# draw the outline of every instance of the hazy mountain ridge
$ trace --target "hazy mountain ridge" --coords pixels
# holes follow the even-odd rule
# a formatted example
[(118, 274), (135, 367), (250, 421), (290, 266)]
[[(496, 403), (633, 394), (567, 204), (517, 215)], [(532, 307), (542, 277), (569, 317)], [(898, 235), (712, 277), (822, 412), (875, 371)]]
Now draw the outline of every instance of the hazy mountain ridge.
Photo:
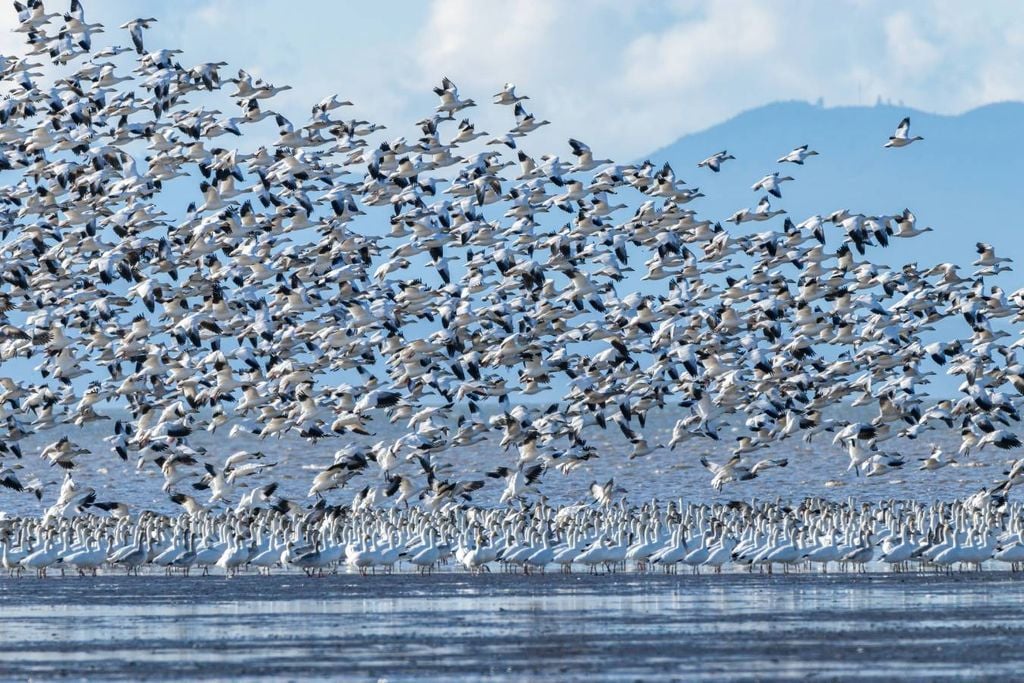
[[(1024, 102), (990, 104), (952, 117), (892, 105), (824, 107), (804, 102), (778, 102), (750, 110), (705, 130), (685, 136), (648, 156), (654, 163), (670, 162), (678, 176), (699, 187), (707, 196), (689, 205), (707, 217), (722, 220), (741, 207), (754, 205), (762, 194), (751, 191), (750, 186), (764, 175), (778, 168), (797, 179), (782, 186), (783, 199), (773, 199), (773, 208), (786, 208), (796, 222), (814, 213), (825, 214), (841, 207), (868, 214), (896, 213), (908, 206), (918, 215), (919, 224), (932, 226), (937, 232), (912, 240), (896, 240), (886, 261), (957, 262), (970, 267), (976, 241), (991, 241), (1000, 253), (1024, 262), (1024, 241), (1018, 238), (1021, 220), (1015, 210), (1018, 179), (1024, 169), (1024, 136), (1020, 135), (1024, 116)], [(912, 117), (912, 132), (926, 139), (904, 149), (883, 149), (883, 145), (903, 115)], [(776, 163), (776, 159), (805, 142), (820, 153), (801, 166)], [(696, 163), (724, 148), (737, 158), (726, 163), (718, 175), (696, 167)], [(1020, 274), (1003, 275), (1004, 287), (1024, 284)]]
[[(703, 131), (688, 135), (646, 157), (657, 164), (669, 161), (677, 175), (707, 194), (687, 205), (704, 218), (721, 221), (729, 231), (744, 233), (781, 229), (783, 218), (737, 226), (723, 221), (741, 207), (753, 207), (764, 193), (751, 191), (751, 185), (775, 169), (796, 179), (782, 185), (782, 199), (772, 198), (772, 208), (785, 208), (796, 223), (815, 213), (825, 215), (840, 208), (867, 214), (895, 214), (907, 207), (916, 213), (919, 226), (931, 226), (935, 231), (912, 239), (892, 239), (890, 248), (870, 248), (864, 260), (896, 266), (913, 261), (924, 267), (944, 262), (959, 263), (963, 277), (974, 273), (975, 242), (991, 242), (999, 255), (1012, 257), (1020, 270), (985, 279), (988, 286), (998, 284), (1009, 292), (1024, 286), (1024, 245), (1016, 184), (1024, 167), (1024, 102), (991, 104), (951, 117), (893, 105), (824, 107), (804, 102), (778, 102), (750, 110)], [(884, 149), (883, 145), (904, 116), (911, 116), (912, 133), (925, 139), (903, 149)], [(960, 378), (945, 376), (945, 368), (928, 366), (938, 375), (932, 378), (931, 391), (953, 396)], [(820, 153), (801, 166), (775, 160), (805, 142)], [(725, 148), (737, 158), (724, 163), (719, 174), (695, 166), (699, 161)], [(932, 340), (966, 335), (970, 330), (953, 320), (938, 324)], [(834, 249), (843, 237), (839, 229), (827, 231), (829, 249)], [(1009, 328), (1013, 342), (1018, 333), (1012, 324)]]

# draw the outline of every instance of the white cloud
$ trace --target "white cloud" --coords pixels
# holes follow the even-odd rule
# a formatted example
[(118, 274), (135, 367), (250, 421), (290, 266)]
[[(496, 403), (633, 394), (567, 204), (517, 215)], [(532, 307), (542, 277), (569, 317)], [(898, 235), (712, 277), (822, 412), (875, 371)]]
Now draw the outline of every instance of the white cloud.
[(878, 96), (936, 112), (954, 113), (1000, 99), (1024, 99), (1024, 83), (1018, 77), (1024, 56), (1024, 23), (1013, 1), (985, 3), (982, 8), (939, 0), (898, 5), (876, 0), (836, 3), (810, 3), (799, 0), (729, 0), (701, 3), (689, 0), (661, 3), (640, 17), (635, 4), (623, 9), (610, 3), (579, 3), (563, 0), (493, 4), (454, 0), (436, 0), (420, 37), (420, 72), (434, 76), (458, 74), (464, 95), (481, 99), (506, 80), (522, 81), (520, 90), (532, 95), (531, 106), (555, 124), (545, 132), (553, 144), (570, 131), (624, 157), (638, 155), (754, 106), (775, 100), (824, 98), (827, 104), (871, 103)]
[[(768, 4), (738, 0), (712, 4), (705, 13), (684, 18), (659, 32), (641, 35), (626, 45), (623, 54), (625, 70), (621, 77), (625, 88), (656, 94), (660, 90), (680, 90), (722, 85), (721, 79), (745, 68), (750, 62), (770, 57), (779, 42), (778, 20)], [(770, 70), (770, 60), (760, 62)]]
[(912, 74), (926, 72), (934, 67), (942, 58), (940, 48), (923, 36), (914, 16), (905, 10), (888, 16), (885, 21), (885, 30), (887, 41), (887, 51), (891, 58), (890, 63), (901, 72)]
[(566, 7), (541, 0), (525, 0), (509, 3), (481, 3), (474, 0), (445, 0), (435, 4), (420, 38), (421, 69), (434, 74), (454, 66), (469, 77), (473, 74), (489, 74), (498, 71), (525, 73), (544, 68), (543, 60), (551, 56), (548, 47), (558, 43), (556, 20), (564, 20)]
[[(394, 135), (416, 135), (413, 122), (429, 114), (437, 100), (429, 90), (446, 74), (481, 105), (464, 113), (495, 135), (512, 126), (512, 111), (487, 104), (505, 81), (516, 82), (531, 111), (553, 122), (523, 142), (531, 153), (565, 149), (567, 136), (583, 138), (602, 156), (630, 159), (752, 107), (776, 100), (824, 98), (828, 105), (871, 103), (879, 96), (931, 111), (953, 113), (997, 100), (1024, 99), (1024, 19), (1017, 0), (995, 0), (967, 5), (957, 0), (925, 0), (894, 4), (885, 0), (849, 0), (824, 3), (807, 0), (667, 0), (638, 3), (615, 0), (510, 0), (498, 3), (475, 0), (391, 0), (387, 3), (273, 2), (266, 0), (111, 0), (86, 3), (89, 18), (107, 24), (106, 40), (126, 45), (128, 36), (116, 26), (131, 16), (157, 16), (160, 22), (147, 34), (147, 44), (184, 47), (183, 63), (226, 60), (231, 74), (240, 65), (275, 83), (294, 86), (273, 103), (290, 115), (307, 117), (310, 104), (335, 91), (358, 105), (343, 114), (383, 122)], [(0, 51), (12, 52), (21, 37), (0, 27)], [(14, 12), (8, 7), (0, 20), (13, 26)]]

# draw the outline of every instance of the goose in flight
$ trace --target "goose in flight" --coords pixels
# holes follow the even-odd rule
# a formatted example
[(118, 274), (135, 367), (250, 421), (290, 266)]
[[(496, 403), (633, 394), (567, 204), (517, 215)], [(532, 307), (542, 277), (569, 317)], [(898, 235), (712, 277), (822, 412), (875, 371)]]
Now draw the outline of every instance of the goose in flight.
[(537, 464), (524, 468), (513, 469), (506, 467), (500, 467), (492, 472), (488, 472), (487, 476), (493, 478), (504, 478), (506, 483), (505, 489), (502, 494), (500, 502), (504, 503), (518, 498), (537, 483), (545, 467), (545, 464)]
[(26, 489), (16, 475), (16, 470), (21, 469), (22, 465), (16, 465), (0, 468), (0, 485), (9, 489), (20, 492)]
[(991, 244), (979, 242), (976, 245), (976, 250), (979, 256), (976, 260), (972, 262), (972, 265), (987, 268), (1000, 266), (1000, 264), (1011, 263), (1012, 259), (1005, 257), (998, 257), (995, 252), (995, 248)]
[(1020, 448), (1024, 445), (1016, 434), (1006, 429), (994, 429), (993, 431), (987, 432), (978, 440), (977, 447), (979, 450), (985, 446), (990, 444), (1000, 449), (1006, 450)]
[(58, 440), (48, 445), (40, 452), (40, 457), (49, 461), (51, 465), (56, 465), (65, 470), (72, 470), (76, 465), (76, 458), (81, 455), (88, 454), (89, 450), (72, 442), (69, 437), (65, 436)]
[(931, 452), (927, 458), (920, 458), (921, 464), (918, 469), (932, 471), (937, 470), (952, 464), (958, 463), (954, 458), (946, 456), (940, 446), (933, 444), (931, 448)]
[(904, 147), (916, 141), (925, 139), (920, 136), (910, 136), (910, 118), (906, 117), (901, 120), (894, 133), (883, 146), (886, 148)]
[(755, 478), (762, 472), (773, 467), (786, 467), (789, 459), (762, 459), (750, 466), (743, 464), (741, 454), (733, 455), (725, 464), (718, 464), (711, 462), (705, 457), (701, 457), (700, 462), (713, 476), (711, 484), (716, 491), (721, 491), (725, 483), (751, 480)]
[[(898, 469), (893, 451), (918, 456), (913, 439), (946, 433), (986, 463), (998, 448), (1016, 448), (1024, 393), (1023, 339), (1008, 338), (1024, 321), (1024, 290), (1005, 292), (993, 278), (1013, 264), (982, 242), (969, 277), (957, 265), (875, 258), (879, 247), (929, 233), (908, 209), (841, 210), (799, 219), (771, 206), (790, 177), (771, 172), (754, 186), (761, 201), (719, 223), (702, 211), (700, 190), (685, 183), (665, 160), (612, 163), (573, 136), (571, 164), (532, 136), (542, 125), (510, 82), (493, 99), (511, 125), (491, 136), (469, 118), (475, 104), (444, 77), (410, 137), (394, 137), (373, 121), (331, 118), (350, 102), (334, 94), (313, 105), (308, 123), (291, 122), (273, 99), (287, 89), (216, 61), (189, 66), (181, 50), (142, 45), (151, 17), (126, 22), (135, 50), (90, 44), (105, 36), (74, 0), (63, 24), (37, 0), (19, 1), (16, 33), (29, 44), (0, 59), (0, 138), (4, 143), (0, 189), (0, 360), (18, 359), (19, 378), (0, 378), (0, 493), (15, 511), (102, 529), (118, 548), (136, 529), (155, 554), (169, 539), (207, 568), (232, 547), (242, 556), (300, 544), (331, 551), (317, 558), (328, 564), (339, 543), (366, 538), (395, 564), (433, 521), (394, 528), (367, 516), (382, 507), (413, 508), (407, 515), (478, 515), (498, 504), (507, 515), (550, 492), (566, 501), (617, 496), (586, 488), (586, 479), (632, 481), (642, 456), (666, 474), (707, 445), (741, 459), (710, 467), (717, 484), (746, 480), (782, 460), (754, 461), (748, 453), (798, 438), (848, 456), (856, 474), (883, 477)], [(570, 545), (598, 565), (623, 550), (635, 529), (588, 528), (584, 516), (603, 512), (586, 505)], [(547, 557), (546, 501), (529, 531), (479, 523), (486, 548), (524, 547)], [(926, 388), (938, 371), (958, 378), (957, 397), (936, 399)], [(675, 425), (666, 449), (651, 418), (670, 408)], [(69, 437), (81, 428), (113, 451), (91, 453)], [(722, 146), (698, 166), (716, 172), (733, 157)], [(712, 555), (705, 527), (679, 538)], [(552, 473), (592, 472), (563, 486), (543, 486)], [(800, 546), (790, 527), (777, 533), (774, 551)], [(45, 483), (59, 468), (71, 470), (83, 485)], [(804, 145), (778, 160), (799, 165), (815, 153)], [(609, 421), (630, 443), (626, 449), (608, 442)], [(456, 539), (437, 528), (440, 561)], [(107, 490), (137, 483), (140, 493), (122, 497)], [(713, 535), (724, 548), (739, 540), (720, 528)], [(137, 479), (121, 480), (124, 462), (137, 463)], [(892, 146), (913, 140), (906, 122)], [(667, 520), (645, 537), (664, 541)], [(44, 456), (15, 462), (27, 447)], [(183, 510), (178, 528), (162, 515)], [(48, 541), (25, 531), (32, 549)], [(349, 514), (368, 528), (344, 527)], [(932, 457), (926, 471), (948, 461)]]
[(626, 492), (620, 487), (616, 487), (614, 483), (614, 479), (609, 479), (606, 483), (600, 484), (595, 481), (590, 484), (590, 492), (596, 503), (602, 507), (609, 507), (612, 503), (612, 496), (617, 492)]
[(333, 94), (324, 98), (311, 109), (314, 117), (318, 114), (325, 114), (343, 106), (350, 106), (354, 105), (351, 101), (339, 99), (338, 94)]
[(613, 163), (612, 159), (594, 159), (592, 151), (586, 144), (574, 139), (570, 138), (569, 145), (571, 146), (573, 155), (577, 157), (578, 161), (568, 170), (571, 172), (579, 172), (590, 171), (602, 166)]
[(767, 192), (777, 198), (781, 198), (781, 183), (788, 181), (792, 181), (794, 177), (788, 176), (781, 176), (779, 172), (774, 172), (763, 177), (752, 186), (752, 190), (757, 191), (762, 191)]
[(733, 155), (729, 154), (725, 149), (710, 156), (697, 164), (698, 167), (705, 167), (716, 173), (720, 172), (721, 166), (725, 161), (736, 159)]
[(476, 106), (472, 99), (461, 100), (459, 96), (459, 92), (457, 86), (445, 76), (442, 80), (442, 86), (434, 88), (434, 92), (440, 97), (441, 103), (437, 106), (436, 111), (453, 116), (455, 112), (461, 111), (466, 108)]
[(916, 228), (916, 217), (910, 209), (905, 209), (902, 213), (892, 218), (896, 225), (896, 230), (892, 236), (903, 238), (912, 238), (934, 230), (930, 227)]
[(793, 163), (799, 165), (803, 165), (806, 159), (812, 156), (819, 155), (817, 151), (809, 149), (809, 145), (805, 144), (796, 148), (778, 159), (776, 163)]
[(530, 98), (527, 96), (520, 96), (515, 93), (515, 84), (506, 82), (501, 91), (493, 96), (493, 103), (500, 105), (513, 105)]
[(785, 214), (786, 210), (782, 209), (776, 210), (771, 209), (770, 201), (768, 197), (764, 195), (753, 210), (745, 209), (738, 211), (728, 218), (728, 221), (732, 222), (738, 225), (745, 222), (754, 221), (764, 221), (779, 215)]
[(151, 24), (158, 22), (155, 18), (137, 18), (121, 25), (119, 28), (129, 30), (132, 42), (138, 55), (145, 54), (143, 42), (143, 30), (150, 28)]
[(544, 120), (538, 121), (534, 115), (526, 111), (521, 102), (516, 102), (514, 106), (514, 113), (516, 120), (516, 126), (511, 130), (511, 134), (521, 137), (545, 125), (549, 125), (550, 121)]

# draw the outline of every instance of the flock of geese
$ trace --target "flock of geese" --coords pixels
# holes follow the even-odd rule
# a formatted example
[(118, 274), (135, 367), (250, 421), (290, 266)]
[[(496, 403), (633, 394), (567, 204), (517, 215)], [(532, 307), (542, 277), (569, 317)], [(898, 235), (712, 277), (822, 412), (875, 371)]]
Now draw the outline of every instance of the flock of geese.
[(94, 575), (100, 570), (175, 574), (248, 572), (303, 571), (311, 577), (346, 570), (363, 574), (408, 569), (425, 573), (437, 570), (543, 572), (550, 568), (592, 572), (635, 571), (724, 570), (797, 571), (806, 569), (856, 571), (887, 565), (892, 571), (980, 569), (987, 563), (1018, 570), (1024, 560), (1024, 510), (1020, 505), (980, 494), (951, 504), (890, 500), (874, 504), (807, 499), (793, 508), (779, 503), (686, 504), (681, 500), (664, 504), (654, 501), (636, 508), (610, 502), (557, 508), (540, 503), (512, 508), (455, 507), (433, 512), (419, 508), (319, 509), (295, 516), (265, 509), (256, 512), (167, 516), (145, 512), (136, 518), (87, 516), (57, 519), (52, 525), (29, 517), (4, 522), (0, 543), (0, 562), (10, 573), (58, 571)]
[[(495, 135), (478, 130), (467, 114), (477, 104), (445, 77), (415, 136), (387, 138), (384, 126), (343, 114), (352, 104), (332, 94), (313, 106), (306, 122), (275, 111), (275, 97), (287, 90), (220, 62), (183, 65), (181, 51), (146, 46), (151, 17), (123, 24), (132, 47), (93, 45), (105, 27), (87, 21), (79, 0), (64, 13), (49, 13), (41, 0), (15, 1), (26, 54), (0, 58), (0, 167), (8, 181), (0, 187), (0, 363), (33, 369), (0, 379), (0, 482), (7, 495), (35, 495), (46, 509), (39, 519), (13, 522), (4, 547), (4, 565), (44, 568), (48, 563), (201, 566), (199, 555), (232, 570), (245, 564), (322, 562), (388, 566), (387, 557), (427, 567), (461, 550), (492, 563), (521, 547), (580, 550), (574, 562), (648, 543), (685, 562), (690, 548), (732, 547), (729, 558), (774, 545), (852, 549), (902, 539), (919, 547), (995, 548), (1017, 529), (954, 525), (928, 508), (902, 505), (894, 528), (888, 509), (838, 509), (809, 522), (806, 511), (617, 508), (572, 512), (558, 532), (543, 513), (531, 523), (518, 512), (465, 510), (482, 486), (502, 486), (501, 503), (523, 505), (553, 471), (568, 475), (593, 459), (684, 458), (700, 439), (722, 440), (730, 459), (703, 463), (716, 489), (789, 464), (786, 459), (756, 459), (758, 450), (792, 437), (843, 448), (851, 472), (879, 477), (903, 465), (896, 440), (956, 429), (962, 454), (1021, 447), (1016, 428), (1024, 385), (1020, 346), (1003, 327), (1024, 320), (1024, 290), (1006, 292), (985, 280), (1009, 270), (1009, 260), (981, 242), (971, 270), (952, 263), (894, 268), (870, 261), (867, 252), (929, 232), (909, 210), (869, 216), (844, 209), (797, 219), (774, 206), (793, 177), (778, 169), (812, 167), (817, 151), (798, 146), (753, 185), (755, 205), (718, 218), (697, 212), (702, 193), (664, 163), (618, 164), (571, 138), (567, 154), (530, 152), (530, 134), (549, 122), (531, 113), (511, 82), (493, 97), (494, 106), (507, 108), (509, 128)], [(117, 458), (162, 474), (167, 498), (182, 509), (178, 519), (142, 512), (74, 480), (81, 470)], [(284, 434), (342, 443), (331, 464), (314, 475), (305, 501), (278, 496), (273, 443)], [(454, 475), (451, 458), (490, 439), (508, 454), (507, 465), (468, 477)], [(217, 454), (193, 446), (189, 436), (204, 431), (266, 439), (265, 449)], [(668, 444), (650, 443), (643, 432), (651, 410), (679, 415)], [(943, 370), (961, 381), (957, 399), (929, 397), (928, 378)], [(599, 452), (591, 442), (598, 429), (622, 432), (629, 452)], [(1003, 497), (1024, 477), (1024, 462), (979, 495)], [(920, 139), (905, 118), (883, 147), (902, 148)], [(76, 428), (108, 423), (106, 444), (80, 442)], [(697, 164), (700, 173), (723, 172), (734, 157), (724, 150)], [(24, 438), (51, 430), (62, 434), (33, 454), (22, 447)], [(52, 486), (23, 466), (25, 457), (40, 458), (55, 475)], [(403, 429), (396, 439), (372, 439), (383, 420)], [(831, 410), (840, 404), (868, 411), (860, 421)], [(947, 464), (939, 454), (926, 470)]]

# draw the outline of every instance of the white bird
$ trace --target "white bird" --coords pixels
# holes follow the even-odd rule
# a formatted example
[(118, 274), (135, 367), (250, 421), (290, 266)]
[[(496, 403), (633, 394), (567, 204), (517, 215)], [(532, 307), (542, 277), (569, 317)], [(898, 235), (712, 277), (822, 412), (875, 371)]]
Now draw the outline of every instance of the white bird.
[(916, 141), (925, 139), (920, 136), (910, 136), (910, 120), (908, 116), (901, 120), (894, 133), (883, 146), (887, 148), (894, 147), (904, 147)]
[(717, 174), (720, 170), (722, 165), (725, 161), (735, 159), (733, 155), (729, 154), (725, 149), (710, 156), (697, 164), (698, 167), (705, 167)]
[(818, 151), (810, 150), (808, 145), (805, 144), (796, 148), (778, 159), (776, 163), (792, 163), (801, 165), (811, 156), (819, 155)]

